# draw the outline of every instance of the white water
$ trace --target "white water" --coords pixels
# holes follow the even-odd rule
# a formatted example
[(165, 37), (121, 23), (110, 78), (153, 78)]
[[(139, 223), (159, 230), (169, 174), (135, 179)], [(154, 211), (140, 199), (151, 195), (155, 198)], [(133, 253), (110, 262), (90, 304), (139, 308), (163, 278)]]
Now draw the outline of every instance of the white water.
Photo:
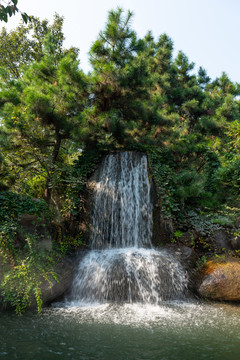
[(92, 211), (92, 230), (90, 239), (90, 243), (93, 249), (112, 248), (139, 247), (151, 247), (152, 223), (152, 205), (150, 199), (150, 185), (148, 179), (148, 174), (147, 157), (140, 154), (129, 152), (119, 152), (119, 153), (106, 156), (99, 170), (98, 178), (96, 179), (94, 189)]
[(187, 283), (187, 277), (180, 264), (169, 254), (165, 251), (160, 252), (153, 249), (133, 248), (122, 248), (116, 249), (96, 251), (92, 251), (80, 261), (76, 276), (73, 285), (72, 297), (75, 303), (88, 302), (125, 302), (132, 303), (134, 302), (158, 304), (165, 300), (172, 299), (184, 299)]
[(148, 175), (147, 159), (145, 155), (129, 152), (124, 152), (113, 155), (107, 155), (103, 162), (94, 181), (94, 187), (92, 213), (92, 232), (90, 238), (91, 249), (84, 258), (80, 259), (73, 285), (71, 297), (67, 300), (73, 306), (89, 303), (125, 302), (130, 303), (159, 304), (167, 300), (180, 300), (185, 298), (188, 280), (182, 265), (169, 253), (165, 250), (160, 251), (154, 250), (151, 243), (152, 229), (152, 205), (150, 199), (150, 187)]

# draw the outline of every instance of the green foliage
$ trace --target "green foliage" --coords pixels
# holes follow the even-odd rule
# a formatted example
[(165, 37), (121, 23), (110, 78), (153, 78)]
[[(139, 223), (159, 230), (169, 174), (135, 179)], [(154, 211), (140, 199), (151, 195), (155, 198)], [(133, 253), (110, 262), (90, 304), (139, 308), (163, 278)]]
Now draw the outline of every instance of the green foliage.
[(222, 226), (227, 226), (225, 227), (233, 225), (233, 223), (232, 219), (227, 216), (221, 215), (217, 215), (213, 217), (212, 222), (214, 224), (218, 224)]
[[(38, 313), (41, 313), (42, 303), (42, 297), (41, 286), (44, 281), (51, 284), (53, 280), (58, 281), (57, 276), (53, 269), (53, 266), (55, 262), (53, 257), (46, 252), (42, 251), (37, 247), (35, 238), (29, 235), (26, 239), (26, 244), (24, 249), (20, 251), (13, 257), (11, 262), (5, 270), (2, 282), (0, 284), (0, 289), (3, 300), (15, 308), (16, 312), (20, 314), (28, 307), (36, 301)], [(9, 260), (3, 252), (0, 253), (3, 263)]]
[(132, 13), (128, 12), (124, 17), (123, 9), (119, 8), (115, 11), (110, 11), (105, 30), (100, 33), (96, 41), (91, 48), (90, 53), (90, 61), (93, 67), (93, 72), (90, 79), (91, 85), (92, 98), (94, 102), (90, 113), (88, 111), (88, 120), (90, 115), (90, 128), (94, 134), (92, 141), (99, 142), (103, 137), (106, 138), (106, 133), (110, 134), (113, 140), (122, 146), (128, 142), (132, 138), (139, 138), (138, 127), (141, 127), (140, 122), (146, 123), (148, 115), (145, 102), (149, 97), (147, 90), (150, 80), (147, 69), (147, 64), (142, 52), (144, 47), (143, 41), (138, 40), (136, 34), (131, 28), (131, 23)]
[(45, 202), (43, 201), (34, 199), (28, 196), (21, 195), (11, 192), (5, 191), (0, 193), (0, 250), (2, 254), (11, 259), (11, 257), (17, 253), (16, 244), (16, 233), (19, 227), (18, 221), (22, 214), (34, 214), (41, 218), (44, 216), (46, 217), (48, 213), (48, 210)]
[(166, 161), (167, 156), (168, 158), (168, 152), (163, 149), (156, 149), (149, 148), (149, 157), (150, 165), (152, 169), (153, 177), (157, 190), (161, 206), (161, 210), (165, 218), (173, 217), (179, 210), (179, 205), (175, 199), (175, 194), (174, 177), (175, 175), (174, 170), (169, 163), (170, 158)]
[(6, 28), (2, 28), (0, 36), (0, 66), (8, 70), (11, 77), (18, 78), (22, 75), (24, 67), (34, 61), (38, 61), (44, 56), (44, 39), (49, 34), (53, 35), (57, 45), (56, 50), (59, 55), (63, 52), (63, 48), (62, 48), (64, 37), (62, 30), (63, 22), (63, 18), (56, 14), (55, 13), (52, 25), (49, 24), (48, 20), (39, 21), (39, 18), (31, 17), (31, 21), (28, 25), (20, 24), (17, 28), (7, 32)]
[(87, 180), (92, 172), (95, 170), (101, 156), (102, 152), (101, 147), (97, 147), (99, 148), (83, 151), (73, 163), (72, 166), (67, 169), (65, 173), (61, 175), (63, 189), (65, 196), (64, 204), (61, 211), (63, 216), (66, 218), (73, 218), (77, 219), (83, 210), (84, 207), (83, 192), (85, 189)]
[(18, 219), (23, 213), (34, 214), (41, 216), (47, 213), (47, 206), (45, 202), (46, 201), (34, 199), (30, 196), (22, 195), (6, 191), (2, 191), (0, 194), (0, 220), (1, 222), (5, 220), (10, 218), (14, 219)]
[(200, 256), (202, 257), (198, 259), (196, 263), (197, 267), (199, 268), (205, 265), (207, 261), (207, 260), (206, 256), (202, 255), (204, 256)]
[(26, 13), (22, 13), (17, 6), (18, 2), (18, 0), (13, 0), (9, 1), (0, 1), (0, 21), (8, 22), (9, 16), (10, 18), (13, 14), (14, 16), (16, 12), (20, 12), (21, 14), (22, 19), (26, 24), (30, 19), (30, 18)]
[(172, 243), (176, 243), (179, 239), (180, 240), (183, 235), (183, 232), (179, 230), (176, 230), (173, 235), (173, 238), (171, 240)]
[(0, 286), (0, 291), (4, 301), (8, 303), (15, 308), (17, 313), (23, 312), (25, 308), (31, 305), (35, 299), (39, 313), (42, 305), (41, 288), (41, 284), (45, 281), (50, 283), (53, 279), (58, 280), (53, 269), (55, 255), (40, 249), (34, 236), (29, 233), (21, 246), (17, 241), (16, 235), (20, 229), (18, 221), (23, 214), (35, 214), (39, 220), (48, 217), (48, 209), (45, 201), (34, 199), (28, 196), (5, 191), (0, 193), (0, 257), (2, 265), (3, 275)]
[[(81, 140), (78, 132), (81, 121), (81, 114), (86, 103), (85, 94), (86, 82), (85, 77), (78, 67), (78, 62), (75, 52), (70, 52), (60, 55), (58, 51), (58, 41), (52, 34), (48, 34), (44, 41), (44, 53), (41, 59), (30, 65), (19, 80), (2, 81), (2, 89), (3, 105), (1, 113), (6, 131), (9, 137), (9, 142), (3, 145), (3, 153), (11, 169), (16, 169), (15, 177), (19, 179), (21, 188), (25, 182), (27, 172), (28, 186), (33, 187), (29, 182), (34, 182), (40, 185), (38, 189), (43, 191), (43, 182), (45, 182), (44, 193), (38, 193), (38, 197), (45, 197), (50, 203), (54, 183), (55, 173), (62, 165), (64, 159), (67, 155), (65, 148), (69, 139)], [(9, 90), (6, 91), (6, 85)], [(14, 100), (12, 95), (14, 92)]]
[(236, 120), (228, 125), (226, 134), (227, 136), (227, 142), (223, 158), (223, 168), (221, 171), (221, 175), (225, 184), (239, 194), (240, 188), (240, 120)]
[(64, 237), (64, 238), (59, 240), (57, 249), (59, 249), (62, 254), (67, 254), (80, 249), (84, 247), (85, 245), (83, 242), (82, 234), (80, 233), (79, 232), (77, 236), (70, 236)]
[(174, 236), (176, 239), (180, 239), (182, 237), (183, 233), (179, 230), (178, 230), (174, 232)]

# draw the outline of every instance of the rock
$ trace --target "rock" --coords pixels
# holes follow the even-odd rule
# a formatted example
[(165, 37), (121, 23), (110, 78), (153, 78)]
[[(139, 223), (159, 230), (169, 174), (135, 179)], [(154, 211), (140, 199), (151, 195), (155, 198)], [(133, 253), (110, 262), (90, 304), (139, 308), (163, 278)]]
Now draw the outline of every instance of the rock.
[(181, 255), (180, 256), (180, 260), (184, 266), (190, 270), (192, 270), (196, 263), (197, 257), (197, 255), (193, 248), (192, 248), (185, 246), (180, 246), (182, 247), (178, 247), (178, 251), (179, 251)]
[(152, 238), (152, 242), (154, 246), (164, 245), (168, 244), (173, 237), (173, 224), (171, 220), (164, 220), (160, 213), (160, 207), (154, 206), (153, 211), (153, 221)]
[(197, 254), (194, 250), (194, 249), (187, 246), (181, 244), (175, 245), (176, 244), (172, 245), (173, 244), (161, 247), (157, 247), (157, 249), (165, 249), (169, 251), (174, 257), (176, 257), (185, 269), (191, 272), (192, 270), (195, 266), (197, 258)]
[[(45, 281), (44, 281), (41, 287), (42, 294), (43, 306), (49, 304), (63, 296), (64, 296), (71, 287), (74, 273), (74, 268), (73, 263), (63, 260), (63, 261), (57, 264), (54, 270), (56, 272), (58, 279), (58, 281), (54, 280), (54, 278), (51, 282)], [(35, 307), (35, 304), (32, 305)]]
[(233, 249), (235, 250), (239, 250), (240, 248), (240, 236), (236, 236), (232, 238), (230, 242)]
[(153, 206), (153, 210), (152, 214), (153, 218), (152, 239), (151, 240), (153, 245), (156, 246), (161, 246), (165, 245), (169, 243), (173, 236), (173, 229), (174, 229), (172, 220), (170, 219), (164, 219), (162, 212), (161, 205), (159, 201), (157, 193), (157, 189), (153, 181), (150, 181), (150, 190), (151, 202)]
[[(70, 289), (72, 284), (74, 273), (74, 262), (68, 259), (64, 259), (55, 266), (54, 271), (57, 275), (58, 281), (50, 277), (49, 278), (50, 281), (44, 280), (41, 286), (42, 299), (43, 303), (42, 306), (45, 306), (56, 300), (56, 301), (60, 298), (64, 296)], [(9, 303), (4, 302), (0, 294), (0, 310), (12, 308)], [(37, 305), (34, 297), (30, 306), (31, 309), (36, 309)], [(0, 262), (0, 282), (3, 278), (4, 270)]]
[(35, 236), (37, 240), (37, 244), (40, 250), (46, 250), (51, 251), (52, 249), (52, 239), (50, 233), (50, 225), (43, 219), (44, 220), (39, 220), (37, 216), (38, 215), (28, 214), (22, 214), (19, 220), (19, 223), (21, 231), (18, 231), (17, 236), (17, 241), (24, 244), (25, 243), (25, 239), (28, 234)]
[(213, 240), (215, 241), (216, 248), (218, 249), (222, 249), (231, 250), (232, 248), (230, 241), (230, 236), (227, 231), (221, 230), (217, 230), (219, 231), (214, 232), (213, 236)]
[(236, 261), (235, 259), (231, 259), (224, 262), (220, 262), (208, 261), (203, 267), (200, 272), (200, 280), (197, 289), (198, 292), (202, 297), (214, 300), (229, 301), (240, 301), (240, 261)]

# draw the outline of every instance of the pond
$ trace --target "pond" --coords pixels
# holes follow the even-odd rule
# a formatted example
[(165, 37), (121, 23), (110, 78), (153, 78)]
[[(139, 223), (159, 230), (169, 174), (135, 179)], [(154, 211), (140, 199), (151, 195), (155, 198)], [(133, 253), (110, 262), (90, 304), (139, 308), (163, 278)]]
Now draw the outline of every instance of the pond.
[(18, 316), (10, 312), (0, 313), (0, 359), (45, 360), (57, 359), (86, 360), (159, 360), (217, 359), (234, 360), (239, 358), (240, 350), (240, 306), (220, 304), (206, 304), (194, 302), (168, 302), (159, 306), (135, 304), (90, 304), (75, 306), (68, 304), (55, 304), (55, 307), (44, 309), (40, 316), (29, 312), (22, 316)]

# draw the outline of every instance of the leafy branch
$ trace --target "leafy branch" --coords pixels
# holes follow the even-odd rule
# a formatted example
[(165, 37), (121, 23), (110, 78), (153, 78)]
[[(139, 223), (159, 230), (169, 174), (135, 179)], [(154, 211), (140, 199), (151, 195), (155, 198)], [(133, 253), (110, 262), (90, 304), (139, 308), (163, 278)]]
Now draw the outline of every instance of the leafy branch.
[(30, 18), (25, 12), (21, 12), (17, 6), (18, 2), (18, 0), (13, 0), (9, 1), (4, 0), (0, 1), (0, 21), (3, 21), (7, 23), (10, 16), (14, 15), (19, 12), (25, 24), (26, 23), (31, 20), (30, 19)]

